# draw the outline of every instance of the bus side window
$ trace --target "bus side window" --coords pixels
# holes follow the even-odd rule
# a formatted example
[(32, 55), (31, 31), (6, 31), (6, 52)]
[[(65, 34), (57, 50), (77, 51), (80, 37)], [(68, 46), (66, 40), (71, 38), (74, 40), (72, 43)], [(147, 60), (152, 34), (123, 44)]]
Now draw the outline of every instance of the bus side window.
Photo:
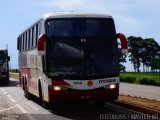
[(23, 34), (23, 52), (25, 49), (25, 34)]
[(21, 37), (20, 39), (19, 46), (20, 51), (22, 51), (22, 42), (23, 36), (21, 34), (20, 38)]
[(29, 42), (28, 37), (28, 30), (26, 33), (26, 50), (28, 50), (28, 40)]
[(36, 38), (35, 46), (37, 46), (38, 39), (37, 41), (38, 37), (38, 24), (35, 26), (36, 32), (35, 38), (36, 36), (35, 40)]
[(21, 51), (23, 51), (23, 33), (21, 36)]
[(22, 39), (22, 35), (18, 35), (20, 36), (17, 38), (17, 50), (21, 51), (21, 45)]
[(28, 51), (30, 48), (30, 40), (31, 42), (30, 36), (30, 32), (31, 32), (29, 28), (28, 35)]
[(25, 32), (25, 50), (27, 50), (27, 32)]
[(32, 49), (32, 29), (30, 29), (30, 34), (29, 38), (30, 38), (29, 48)]
[(33, 39), (34, 37), (33, 42), (33, 48), (35, 48), (36, 44), (36, 27), (35, 25), (33, 29), (34, 29)]
[(34, 26), (32, 29), (32, 42), (31, 46), (33, 49), (34, 45)]
[(41, 33), (41, 21), (39, 22), (38, 31), (38, 38)]

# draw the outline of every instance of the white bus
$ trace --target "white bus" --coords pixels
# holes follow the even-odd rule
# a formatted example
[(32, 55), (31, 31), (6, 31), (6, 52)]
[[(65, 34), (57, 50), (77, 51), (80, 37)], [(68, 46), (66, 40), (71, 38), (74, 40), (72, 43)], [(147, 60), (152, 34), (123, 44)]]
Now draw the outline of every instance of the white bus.
[(95, 101), (99, 105), (103, 105), (106, 100), (114, 100), (118, 98), (119, 92), (119, 57), (120, 51), (118, 45), (117, 38), (119, 38), (121, 42), (121, 52), (127, 52), (127, 40), (123, 34), (116, 34), (115, 25), (113, 19), (110, 15), (92, 14), (84, 13), (50, 13), (45, 15), (34, 24), (27, 29), (19, 35), (17, 43), (17, 48), (19, 51), (19, 68), (20, 74), (19, 78), (21, 87), (24, 91), (25, 96), (29, 99), (31, 94), (36, 96), (40, 98), (44, 107), (49, 104), (54, 105), (63, 102), (80, 100)]

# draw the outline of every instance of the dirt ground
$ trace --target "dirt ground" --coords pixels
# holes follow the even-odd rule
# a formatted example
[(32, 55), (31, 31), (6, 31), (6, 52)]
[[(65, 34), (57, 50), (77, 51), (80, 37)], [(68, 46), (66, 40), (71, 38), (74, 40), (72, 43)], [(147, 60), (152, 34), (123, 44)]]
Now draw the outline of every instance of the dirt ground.
[(145, 99), (147, 98), (142, 98), (134, 96), (124, 95), (119, 95), (119, 97), (118, 102), (125, 103), (136, 106), (143, 107), (158, 111), (160, 112), (160, 101)]
[(10, 77), (17, 79), (19, 79), (19, 77), (18, 73), (10, 73)]
[[(147, 98), (142, 98), (134, 96), (124, 95), (120, 94), (122, 95), (119, 95), (118, 102), (132, 105), (136, 106), (143, 107), (158, 111), (160, 112), (160, 101), (145, 99)], [(11, 77), (17, 79), (18, 79), (18, 75), (16, 74), (10, 74)]]

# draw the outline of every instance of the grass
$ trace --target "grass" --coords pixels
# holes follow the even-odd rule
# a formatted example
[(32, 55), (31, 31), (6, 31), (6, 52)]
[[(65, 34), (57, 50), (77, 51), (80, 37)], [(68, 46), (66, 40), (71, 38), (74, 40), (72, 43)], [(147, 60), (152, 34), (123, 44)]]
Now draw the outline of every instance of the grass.
[(121, 73), (120, 75), (120, 79), (122, 82), (133, 83), (140, 84), (151, 85), (160, 86), (160, 73), (147, 72), (146, 74), (145, 72), (139, 73), (131, 72), (127, 72), (125, 73)]
[(20, 71), (17, 69), (9, 69), (9, 72), (18, 73)]
[[(160, 86), (160, 73), (148, 72), (134, 73), (136, 72), (123, 72), (125, 73), (121, 73), (120, 76), (120, 81), (123, 82), (131, 83), (140, 84), (151, 85)], [(10, 73), (11, 72), (17, 73), (18, 71), (18, 69), (10, 69)]]

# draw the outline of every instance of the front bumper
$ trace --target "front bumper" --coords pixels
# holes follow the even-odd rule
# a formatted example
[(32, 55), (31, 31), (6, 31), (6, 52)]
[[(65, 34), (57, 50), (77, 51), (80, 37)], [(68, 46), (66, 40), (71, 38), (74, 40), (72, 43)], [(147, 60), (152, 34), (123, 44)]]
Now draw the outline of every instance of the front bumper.
[(4, 74), (0, 73), (0, 83), (5, 83), (9, 81), (9, 75), (8, 74)]
[(114, 100), (118, 99), (119, 91), (119, 84), (116, 84), (116, 87), (114, 89), (106, 88), (108, 89), (104, 88), (100, 88), (92, 90), (75, 90), (71, 89), (67, 90), (56, 91), (52, 89), (49, 89), (49, 102), (54, 104), (55, 103), (65, 102), (70, 101), (101, 101)]

